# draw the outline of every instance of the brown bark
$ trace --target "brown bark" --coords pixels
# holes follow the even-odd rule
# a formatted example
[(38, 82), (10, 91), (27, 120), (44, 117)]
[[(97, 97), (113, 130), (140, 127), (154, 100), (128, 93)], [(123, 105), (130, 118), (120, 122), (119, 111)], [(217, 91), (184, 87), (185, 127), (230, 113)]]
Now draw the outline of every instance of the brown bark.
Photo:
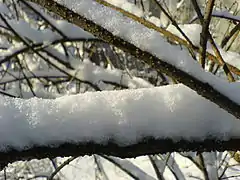
[(202, 141), (192, 141), (186, 140), (174, 141), (174, 139), (155, 139), (151, 137), (146, 137), (140, 141), (136, 144), (128, 145), (119, 145), (113, 141), (109, 140), (109, 142), (104, 144), (105, 145), (92, 142), (83, 142), (78, 144), (70, 143), (57, 144), (49, 146), (35, 146), (26, 150), (18, 150), (10, 147), (7, 151), (0, 151), (0, 163), (2, 167), (6, 165), (11, 162), (19, 160), (29, 160), (35, 158), (40, 159), (49, 157), (48, 158), (72, 156), (80, 156), (98, 154), (102, 154), (120, 157), (123, 158), (128, 158), (135, 157), (143, 155), (151, 155), (161, 153), (173, 152), (194, 151), (200, 152), (207, 151), (222, 151), (227, 150), (236, 151), (240, 149), (240, 139), (232, 139), (225, 141), (218, 140), (213, 137)]

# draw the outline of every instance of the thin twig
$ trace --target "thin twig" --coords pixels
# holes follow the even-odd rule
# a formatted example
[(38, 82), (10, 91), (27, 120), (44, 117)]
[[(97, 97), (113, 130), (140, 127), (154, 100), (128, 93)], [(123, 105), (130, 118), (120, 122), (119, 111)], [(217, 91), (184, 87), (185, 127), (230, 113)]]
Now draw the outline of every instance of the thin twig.
[(68, 164), (77, 158), (79, 157), (77, 155), (76, 157), (72, 157), (63, 162), (60, 166), (58, 166), (55, 170), (48, 178), (48, 180), (53, 180), (54, 176)]
[(129, 169), (124, 166), (123, 166), (119, 163), (117, 162), (112, 158), (108, 156), (104, 155), (100, 155), (101, 157), (106, 159), (107, 160), (112, 163), (120, 169), (127, 174), (132, 178), (135, 180), (140, 180), (137, 176), (132, 173)]
[(221, 47), (224, 48), (224, 47), (235, 33), (238, 33), (240, 30), (240, 21), (229, 33), (225, 36), (221, 43)]
[(148, 156), (152, 165), (157, 176), (158, 180), (165, 180), (165, 178), (164, 178), (162, 173), (164, 172), (160, 172), (160, 171), (156, 163), (155, 162), (154, 157), (153, 159), (152, 155), (150, 155)]
[[(54, 28), (52, 29), (54, 30), (60, 35), (64, 38), (67, 39), (68, 37), (52, 23), (40, 12), (27, 2), (24, 0), (18, 0), (20, 1), (29, 8), (37, 15), (41, 17), (44, 21), (50, 25), (50, 27)], [(61, 42), (61, 46), (62, 46), (66, 55), (68, 56), (67, 48), (66, 47), (63, 42)]]
[(210, 180), (208, 175), (208, 171), (207, 170), (204, 162), (204, 158), (201, 152), (199, 155), (200, 166), (201, 164), (202, 168), (202, 171), (204, 175), (204, 179), (206, 180)]
[(208, 0), (204, 16), (202, 14), (198, 4), (196, 0), (192, 0), (192, 2), (194, 6), (198, 16), (202, 25), (202, 32), (200, 34), (200, 63), (204, 69), (205, 67), (205, 61), (206, 55), (207, 43), (209, 36), (208, 29), (210, 24), (212, 11), (213, 11), (214, 3), (215, 0)]
[(178, 24), (171, 16), (163, 7), (157, 0), (153, 0), (157, 5), (161, 11), (162, 12), (164, 13), (171, 22), (174, 27), (176, 27), (176, 28), (180, 33), (186, 40), (189, 44), (192, 47), (188, 49), (190, 50), (189, 51), (193, 58), (196, 59), (195, 55), (193, 51), (193, 48), (194, 46), (190, 39), (188, 37), (182, 30), (178, 25)]

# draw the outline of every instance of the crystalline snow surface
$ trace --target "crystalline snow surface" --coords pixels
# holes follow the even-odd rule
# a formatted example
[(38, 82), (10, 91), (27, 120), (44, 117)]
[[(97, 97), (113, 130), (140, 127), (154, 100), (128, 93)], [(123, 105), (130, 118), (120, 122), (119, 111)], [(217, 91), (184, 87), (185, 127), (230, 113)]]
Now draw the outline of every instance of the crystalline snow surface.
[(132, 90), (99, 92), (91, 93), (91, 92), (73, 96), (66, 96), (52, 100), (34, 98), (27, 100), (17, 99), (13, 99), (5, 97), (0, 97), (0, 135), (7, 138), (0, 139), (0, 144), (6, 144), (18, 147), (29, 146), (33, 144), (47, 144), (55, 142), (76, 141), (83, 141), (92, 140), (99, 143), (105, 143), (110, 138), (123, 145), (134, 143), (144, 136), (151, 136), (163, 138), (168, 137), (178, 140), (179, 138), (192, 139), (201, 139), (210, 134), (220, 139), (238, 135), (238, 130), (240, 126), (240, 122), (230, 115), (212, 103), (200, 97), (193, 91), (182, 85), (172, 85), (163, 87)]

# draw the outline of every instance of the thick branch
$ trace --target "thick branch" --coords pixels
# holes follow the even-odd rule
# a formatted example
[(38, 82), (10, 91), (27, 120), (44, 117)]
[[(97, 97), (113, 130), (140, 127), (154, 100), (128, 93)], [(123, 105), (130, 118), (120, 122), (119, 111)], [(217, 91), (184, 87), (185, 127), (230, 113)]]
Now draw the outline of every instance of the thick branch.
[(139, 143), (127, 146), (120, 146), (110, 140), (106, 145), (89, 142), (84, 142), (80, 144), (69, 143), (59, 144), (55, 146), (36, 146), (27, 150), (20, 151), (16, 149), (7, 150), (6, 152), (0, 151), (0, 162), (2, 166), (6, 165), (8, 163), (13, 162), (19, 160), (28, 160), (34, 158), (40, 159), (48, 157), (49, 158), (68, 156), (79, 156), (97, 154), (102, 154), (115, 156), (123, 158), (137, 157), (143, 155), (148, 155), (161, 153), (187, 151), (196, 151), (200, 152), (207, 151), (219, 151), (230, 150), (234, 151), (240, 149), (240, 139), (232, 139), (228, 141), (220, 141), (212, 138), (202, 141), (195, 141), (181, 140), (177, 142), (170, 139), (158, 139), (158, 140), (151, 138), (146, 138)]
[(115, 36), (110, 32), (93, 22), (61, 5), (51, 0), (30, 0), (59, 15), (70, 22), (78, 26), (91, 33), (97, 37), (125, 51), (130, 53), (134, 56), (142, 60), (156, 69), (167, 74), (168, 76), (173, 77), (179, 82), (180, 82), (194, 90), (200, 95), (213, 102), (233, 115), (237, 118), (240, 118), (240, 105), (234, 102), (207, 83), (202, 82), (189, 74), (162, 60), (161, 60), (147, 51), (144, 51), (132, 44), (126, 41), (119, 37)]

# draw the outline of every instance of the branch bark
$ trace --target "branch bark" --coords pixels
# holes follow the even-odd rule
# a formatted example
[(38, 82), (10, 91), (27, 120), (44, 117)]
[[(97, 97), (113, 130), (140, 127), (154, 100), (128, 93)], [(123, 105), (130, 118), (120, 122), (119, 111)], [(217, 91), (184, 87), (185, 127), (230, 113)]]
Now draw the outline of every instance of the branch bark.
[(0, 152), (0, 164), (1, 168), (2, 168), (9, 163), (14, 162), (18, 160), (29, 160), (35, 158), (40, 159), (48, 157), (49, 158), (72, 156), (80, 156), (97, 154), (101, 154), (115, 156), (122, 158), (128, 158), (135, 157), (143, 155), (152, 155), (162, 153), (172, 152), (195, 151), (201, 152), (210, 151), (223, 151), (228, 150), (235, 151), (240, 149), (240, 139), (231, 139), (227, 141), (218, 141), (220, 140), (209, 137), (209, 139), (197, 141), (182, 140), (178, 141), (171, 139), (155, 139), (151, 137), (146, 137), (139, 142), (139, 143), (126, 146), (116, 144), (116, 143), (110, 140), (105, 144), (99, 144), (92, 142), (83, 142), (80, 144), (69, 143), (57, 144), (46, 146), (35, 146), (26, 150), (20, 150), (12, 148), (4, 151), (2, 149)]
[[(209, 37), (207, 36), (209, 35), (208, 30), (210, 24), (212, 11), (214, 6), (214, 0), (210, 0), (207, 2), (207, 6), (205, 12), (204, 17), (201, 16), (201, 12), (198, 13), (200, 13), (199, 16), (201, 21), (202, 27), (202, 31), (200, 35), (200, 46), (201, 44), (200, 51), (200, 63), (204, 69), (205, 67), (206, 50), (207, 42)], [(192, 2), (196, 2), (196, 3), (198, 2), (194, 1)]]

